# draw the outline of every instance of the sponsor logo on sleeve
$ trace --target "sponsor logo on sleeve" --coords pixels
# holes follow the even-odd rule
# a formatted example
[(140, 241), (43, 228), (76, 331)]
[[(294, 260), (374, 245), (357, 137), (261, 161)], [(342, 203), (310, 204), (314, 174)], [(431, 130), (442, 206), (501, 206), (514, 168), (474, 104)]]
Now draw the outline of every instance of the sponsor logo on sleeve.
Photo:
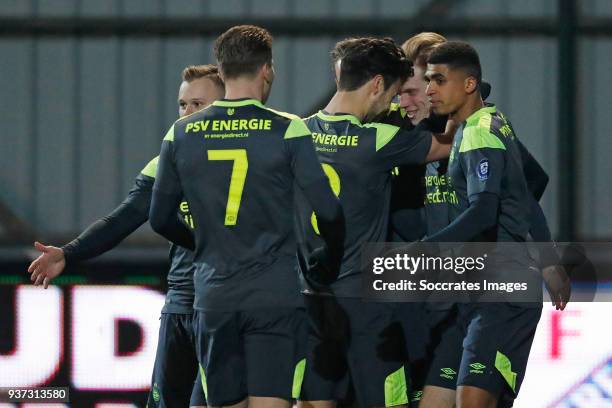
[(477, 175), (480, 181), (488, 180), (490, 171), (489, 167), (489, 163), (488, 159), (484, 158), (479, 161), (476, 170)]

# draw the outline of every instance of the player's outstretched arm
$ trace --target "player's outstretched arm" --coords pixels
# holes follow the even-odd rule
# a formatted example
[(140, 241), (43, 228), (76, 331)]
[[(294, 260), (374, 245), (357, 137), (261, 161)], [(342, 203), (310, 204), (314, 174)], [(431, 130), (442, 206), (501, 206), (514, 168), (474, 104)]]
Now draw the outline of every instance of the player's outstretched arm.
[(93, 223), (76, 238), (61, 248), (35, 243), (35, 249), (41, 252), (40, 256), (32, 262), (28, 270), (31, 275), (31, 280), (36, 286), (43, 284), (46, 289), (51, 281), (62, 273), (67, 264), (93, 258), (102, 254), (115, 247), (126, 237), (147, 221), (151, 197), (153, 179), (141, 174), (136, 180), (134, 186), (124, 201), (111, 213)]
[(369, 123), (364, 126), (376, 129), (376, 161), (382, 169), (392, 169), (393, 167), (405, 165), (417, 165), (432, 161), (443, 159), (449, 157), (453, 138), (456, 127), (452, 120), (447, 120), (447, 130), (442, 134), (432, 133), (425, 124), (420, 124), (415, 128), (411, 130), (402, 129), (396, 126), (380, 123)]
[(470, 241), (483, 232), (495, 226), (497, 222), (499, 202), (499, 198), (496, 194), (488, 192), (483, 192), (470, 197), (470, 204), (467, 210), (462, 213), (459, 217), (446, 227), (434, 234), (424, 239), (425, 242), (465, 242)]
[[(464, 242), (471, 241), (482, 233), (493, 227), (497, 224), (500, 201), (499, 197), (501, 188), (503, 169), (505, 165), (505, 149), (486, 147), (457, 153), (455, 160), (460, 161), (461, 166), (464, 170), (467, 183), (467, 193), (469, 201), (469, 206), (461, 215), (445, 228), (425, 239), (426, 241), (439, 242)], [(485, 168), (480, 165), (486, 163)]]

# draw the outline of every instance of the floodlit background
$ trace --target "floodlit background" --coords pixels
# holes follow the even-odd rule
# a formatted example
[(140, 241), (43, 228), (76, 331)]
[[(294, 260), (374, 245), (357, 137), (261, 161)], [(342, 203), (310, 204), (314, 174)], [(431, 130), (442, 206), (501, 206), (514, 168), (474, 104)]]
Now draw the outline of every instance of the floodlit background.
[[(47, 292), (28, 286), (25, 275), (32, 239), (61, 245), (121, 202), (141, 168), (157, 154), (165, 131), (177, 116), (176, 96), (183, 66), (211, 62), (213, 38), (234, 24), (255, 23), (268, 28), (275, 37), (274, 58), (277, 76), (268, 106), (306, 116), (321, 108), (334, 90), (328, 54), (336, 40), (359, 34), (392, 36), (400, 43), (419, 31), (432, 31), (471, 42), (480, 53), (485, 79), (494, 86), (490, 98), (511, 120), (519, 137), (548, 172), (551, 180), (542, 204), (556, 238), (566, 241), (604, 241), (612, 239), (612, 182), (612, 139), (608, 124), (612, 108), (612, 2), (601, 0), (149, 0), (1, 0), (0, 5), (0, 120), (2, 127), (0, 171), (0, 386), (70, 385), (75, 407), (144, 406), (156, 344), (167, 258), (166, 243), (145, 226), (120, 247), (95, 262), (72, 268)], [(611, 304), (572, 304), (561, 314), (546, 304), (518, 407), (595, 407), (612, 405), (612, 338), (609, 326)]]

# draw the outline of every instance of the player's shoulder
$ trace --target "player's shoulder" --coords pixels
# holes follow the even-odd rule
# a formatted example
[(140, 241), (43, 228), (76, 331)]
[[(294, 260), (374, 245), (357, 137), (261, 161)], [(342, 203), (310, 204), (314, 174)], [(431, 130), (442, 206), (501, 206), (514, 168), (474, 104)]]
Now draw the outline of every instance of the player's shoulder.
[(297, 115), (291, 113), (278, 110), (268, 107), (264, 105), (261, 105), (261, 108), (267, 111), (272, 115), (279, 120), (288, 122), (290, 121), (297, 120), (301, 120), (301, 118)]
[(287, 112), (276, 110), (261, 104), (261, 109), (267, 111), (269, 115), (271, 115), (273, 119), (286, 127), (283, 136), (284, 139), (291, 139), (299, 137), (310, 136), (311, 133), (303, 119), (297, 115)]
[(371, 129), (375, 131), (375, 135), (376, 141), (375, 146), (375, 150), (378, 151), (387, 145), (391, 142), (395, 140), (408, 142), (408, 138), (404, 138), (398, 139), (395, 137), (403, 132), (405, 133), (409, 131), (404, 130), (400, 127), (394, 124), (377, 122), (371, 122), (363, 125), (363, 127), (367, 129)]
[(306, 116), (301, 119), (303, 122), (308, 123), (312, 121), (317, 120), (317, 113), (313, 113), (312, 115)]
[(499, 114), (495, 106), (485, 106), (474, 113), (466, 119), (464, 126), (461, 144), (459, 150), (460, 154), (472, 150), (488, 148), (506, 150), (505, 142), (500, 138), (499, 127)]
[(156, 157), (150, 160), (145, 167), (141, 170), (140, 174), (147, 177), (151, 178), (155, 178), (157, 170), (159, 160), (159, 156), (156, 156)]

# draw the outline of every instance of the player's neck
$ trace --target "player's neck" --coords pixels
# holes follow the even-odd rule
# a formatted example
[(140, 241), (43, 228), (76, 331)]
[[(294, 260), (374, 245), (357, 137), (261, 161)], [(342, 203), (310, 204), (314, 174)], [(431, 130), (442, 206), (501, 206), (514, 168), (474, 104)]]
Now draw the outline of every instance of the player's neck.
[(467, 102), (457, 111), (451, 116), (456, 123), (460, 123), (466, 120), (470, 116), (477, 111), (484, 107), (484, 103), (482, 99), (479, 95), (473, 95), (472, 97), (468, 98)]
[(262, 82), (251, 78), (236, 78), (231, 80), (227, 80), (225, 84), (225, 99), (255, 99), (263, 103), (264, 88)]
[(366, 115), (367, 111), (367, 107), (363, 106), (363, 98), (355, 92), (337, 91), (324, 109), (327, 113), (332, 114), (341, 113), (350, 114), (357, 117), (361, 122)]

